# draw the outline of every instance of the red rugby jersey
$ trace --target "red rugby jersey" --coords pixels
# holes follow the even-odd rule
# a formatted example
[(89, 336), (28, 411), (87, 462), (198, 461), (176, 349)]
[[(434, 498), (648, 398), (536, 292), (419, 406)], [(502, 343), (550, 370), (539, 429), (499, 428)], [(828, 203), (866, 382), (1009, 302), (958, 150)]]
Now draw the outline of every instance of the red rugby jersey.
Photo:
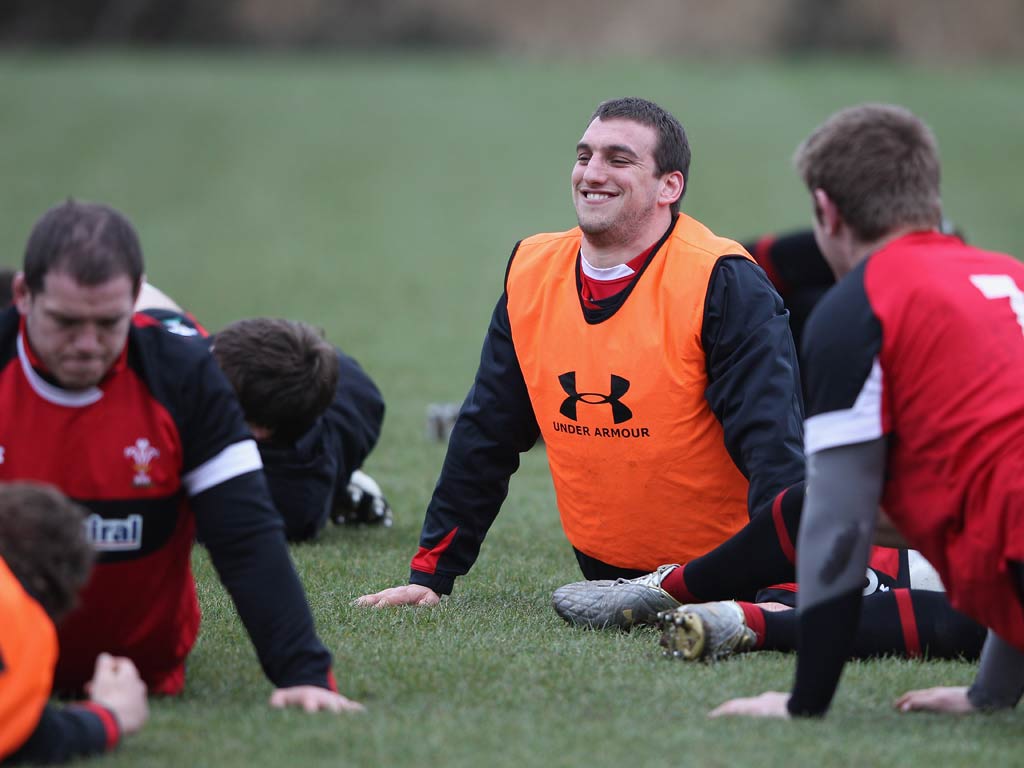
[(279, 519), (270, 502), (257, 451), (230, 386), (206, 349), (168, 333), (154, 320), (137, 314), (122, 355), (98, 386), (83, 391), (66, 391), (48, 380), (31, 351), (16, 309), (0, 313), (0, 480), (31, 480), (53, 484), (90, 510), (85, 529), (100, 554), (77, 607), (59, 627), (60, 654), (54, 682), (58, 689), (76, 690), (91, 677), (96, 656), (103, 651), (132, 658), (152, 692), (177, 693), (184, 684), (184, 661), (196, 638), (200, 617), (190, 565), (191, 549), (197, 527), (252, 639), (266, 674), (279, 686), (309, 684), (332, 687), (329, 655), (317, 639), (300, 584), (289, 559)]
[(904, 236), (884, 246), (831, 290), (811, 319), (804, 350), (808, 417), (804, 431), (807, 453), (888, 436), (888, 462), (882, 504), (905, 538), (934, 564), (954, 606), (1024, 647), (1024, 614), (1005, 561), (1024, 560), (1024, 303), (1024, 267), (1011, 257), (967, 246), (956, 237), (926, 231)]

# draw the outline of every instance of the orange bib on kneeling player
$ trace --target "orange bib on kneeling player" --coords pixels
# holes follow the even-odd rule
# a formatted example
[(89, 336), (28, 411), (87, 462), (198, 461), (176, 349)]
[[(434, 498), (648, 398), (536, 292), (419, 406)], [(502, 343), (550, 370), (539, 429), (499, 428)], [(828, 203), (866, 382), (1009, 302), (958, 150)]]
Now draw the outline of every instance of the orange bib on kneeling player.
[(587, 555), (616, 566), (651, 571), (664, 562), (686, 562), (711, 550), (747, 523), (747, 482), (726, 452), (722, 428), (703, 397), (708, 384), (701, 334), (707, 286), (716, 261), (724, 255), (748, 255), (737, 243), (716, 236), (697, 221), (681, 214), (675, 227), (632, 284), (632, 291), (614, 314), (593, 325), (585, 319), (577, 284), (580, 229), (523, 239), (512, 260), (507, 279), (508, 310), (514, 346), (545, 443), (564, 531), (572, 545)]
[(56, 630), (40, 604), (30, 597), (4, 561), (0, 559), (0, 668), (0, 762), (19, 748), (34, 732), (51, 692), (53, 672), (57, 657), (57, 643)]

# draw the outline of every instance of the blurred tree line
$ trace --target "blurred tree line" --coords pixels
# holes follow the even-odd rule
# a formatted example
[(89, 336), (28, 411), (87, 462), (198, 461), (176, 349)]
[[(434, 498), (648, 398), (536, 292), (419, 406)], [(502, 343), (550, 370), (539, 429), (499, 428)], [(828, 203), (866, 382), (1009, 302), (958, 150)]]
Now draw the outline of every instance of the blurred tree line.
[(639, 53), (731, 56), (737, 53), (770, 54), (828, 51), (875, 53), (917, 59), (1004, 59), (1024, 56), (1024, 0), (985, 0), (979, 4), (955, 0), (609, 0), (517, 0), (513, 3), (477, 0), (71, 0), (0, 0), (0, 43), (6, 46), (57, 45), (219, 45), (283, 47), (493, 49), (512, 52)]

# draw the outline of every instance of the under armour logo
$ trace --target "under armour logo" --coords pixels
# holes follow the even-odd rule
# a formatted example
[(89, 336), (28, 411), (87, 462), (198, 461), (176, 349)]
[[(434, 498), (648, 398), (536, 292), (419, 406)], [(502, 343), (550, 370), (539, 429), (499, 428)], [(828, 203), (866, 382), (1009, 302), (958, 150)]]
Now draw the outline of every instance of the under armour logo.
[(621, 398), (629, 389), (630, 383), (627, 379), (611, 374), (610, 379), (610, 393), (578, 392), (576, 386), (576, 371), (572, 371), (561, 374), (558, 378), (559, 383), (568, 396), (562, 403), (559, 410), (561, 414), (573, 421), (577, 420), (577, 403), (596, 405), (607, 404), (611, 406), (614, 424), (618, 424), (631, 419), (633, 415), (631, 409), (621, 402)]

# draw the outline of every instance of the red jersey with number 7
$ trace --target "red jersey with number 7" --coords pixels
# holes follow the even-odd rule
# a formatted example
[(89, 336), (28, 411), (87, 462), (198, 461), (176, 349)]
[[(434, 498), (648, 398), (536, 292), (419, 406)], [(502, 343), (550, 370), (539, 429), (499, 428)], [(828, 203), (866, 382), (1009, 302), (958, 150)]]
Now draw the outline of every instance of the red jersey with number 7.
[(1024, 612), (1007, 561), (1024, 561), (1024, 266), (1008, 256), (971, 247), (955, 237), (923, 231), (898, 238), (873, 254), (823, 298), (820, 316), (812, 317), (805, 343), (808, 418), (805, 433), (807, 454), (888, 436), (888, 462), (882, 504), (909, 543), (932, 562), (943, 581), (953, 604), (1024, 650)]

